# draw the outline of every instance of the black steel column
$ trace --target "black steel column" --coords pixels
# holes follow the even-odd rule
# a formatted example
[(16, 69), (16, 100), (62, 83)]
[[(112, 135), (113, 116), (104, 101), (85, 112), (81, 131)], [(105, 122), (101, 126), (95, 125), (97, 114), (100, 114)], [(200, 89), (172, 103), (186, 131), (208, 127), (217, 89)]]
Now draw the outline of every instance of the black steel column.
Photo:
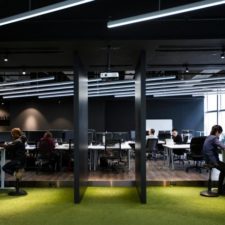
[(84, 70), (83, 66), (79, 57), (76, 52), (74, 55), (74, 202), (78, 204), (81, 200), (85, 192), (87, 187), (88, 175), (88, 79), (87, 74)]
[(135, 172), (136, 186), (138, 194), (140, 198), (141, 203), (146, 203), (146, 167), (146, 151), (145, 147), (146, 143), (146, 138), (145, 134), (146, 130), (146, 105), (145, 86), (146, 80), (145, 82), (146, 74), (146, 54), (143, 50), (140, 55), (136, 69), (135, 80), (135, 126), (136, 131), (135, 156)]

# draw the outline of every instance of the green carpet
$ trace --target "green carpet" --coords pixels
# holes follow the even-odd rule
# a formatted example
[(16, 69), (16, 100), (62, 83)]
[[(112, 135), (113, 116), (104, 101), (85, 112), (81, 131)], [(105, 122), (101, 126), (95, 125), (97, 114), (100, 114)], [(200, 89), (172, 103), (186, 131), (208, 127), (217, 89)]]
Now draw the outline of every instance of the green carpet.
[(40, 188), (26, 189), (29, 194), (24, 197), (13, 197), (9, 196), (5, 193), (0, 192), (0, 225), (70, 225), (68, 224), (81, 225), (144, 225), (148, 224), (155, 225), (203, 225), (225, 225), (225, 197), (211, 198), (202, 197), (198, 194), (203, 188), (177, 187), (154, 187), (148, 189), (148, 203), (142, 206), (139, 202), (134, 188), (112, 188), (108, 187), (100, 188), (96, 188), (92, 187), (87, 189), (85, 197), (80, 205), (73, 205), (73, 190), (69, 188)]

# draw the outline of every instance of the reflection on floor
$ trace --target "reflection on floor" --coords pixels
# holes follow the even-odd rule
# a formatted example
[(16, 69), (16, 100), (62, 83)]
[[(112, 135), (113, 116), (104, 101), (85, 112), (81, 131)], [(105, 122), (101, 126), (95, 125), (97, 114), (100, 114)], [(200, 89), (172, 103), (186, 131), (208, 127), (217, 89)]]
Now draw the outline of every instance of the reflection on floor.
[[(146, 165), (147, 177), (147, 181), (206, 181), (208, 178), (208, 173), (204, 170), (200, 173), (193, 169), (188, 172), (189, 173), (185, 172), (185, 167), (188, 165), (178, 164), (175, 165), (175, 170), (169, 169), (164, 163), (164, 161), (157, 160), (157, 161), (148, 160)], [(99, 170), (91, 172), (89, 177), (89, 181), (131, 181), (135, 179), (135, 172), (134, 174), (135, 169), (134, 166), (135, 164), (133, 159), (131, 162), (131, 168), (129, 172), (122, 172), (118, 173), (110, 171), (103, 171)], [(27, 171), (24, 176), (23, 181), (65, 181), (65, 182), (69, 181), (73, 182), (73, 172), (65, 172), (51, 173), (41, 172), (37, 174), (33, 171)], [(213, 171), (213, 180), (218, 180), (218, 172), (215, 168)], [(11, 181), (15, 179), (14, 177), (10, 176), (6, 176), (6, 181)]]

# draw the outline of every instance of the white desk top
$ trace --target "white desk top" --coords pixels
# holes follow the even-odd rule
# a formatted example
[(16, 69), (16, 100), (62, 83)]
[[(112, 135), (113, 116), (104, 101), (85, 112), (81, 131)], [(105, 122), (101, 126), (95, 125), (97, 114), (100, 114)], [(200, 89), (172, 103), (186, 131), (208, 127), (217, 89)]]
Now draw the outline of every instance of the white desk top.
[[(104, 150), (105, 148), (105, 146), (103, 145), (90, 145), (89, 144), (88, 149), (95, 150)], [(69, 144), (61, 144), (63, 145), (59, 145), (55, 146), (55, 149), (60, 150), (69, 150)], [(123, 142), (125, 143), (121, 143), (121, 149), (125, 150), (130, 149), (131, 149), (130, 145), (128, 144), (131, 142)], [(26, 150), (35, 150), (36, 148), (36, 146), (34, 145), (26, 145)], [(72, 146), (73, 148), (73, 145)], [(113, 146), (112, 147), (113, 149)]]
[(172, 149), (190, 149), (190, 144), (167, 144), (163, 145), (164, 147)]

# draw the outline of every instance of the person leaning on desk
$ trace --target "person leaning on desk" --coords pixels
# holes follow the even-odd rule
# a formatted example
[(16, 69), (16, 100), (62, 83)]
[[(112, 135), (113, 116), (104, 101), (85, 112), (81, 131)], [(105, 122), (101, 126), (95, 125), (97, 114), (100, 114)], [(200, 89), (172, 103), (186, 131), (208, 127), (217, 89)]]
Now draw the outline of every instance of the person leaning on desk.
[(11, 143), (5, 144), (0, 144), (0, 148), (1, 147), (5, 148), (5, 150), (10, 152), (11, 160), (2, 167), (3, 171), (11, 175), (18, 176), (18, 179), (21, 175), (22, 177), (22, 171), (19, 171), (19, 170), (24, 168), (26, 155), (25, 152), (26, 154), (25, 145), (26, 139), (25, 135), (24, 137), (20, 128), (13, 128), (11, 131), (11, 135), (13, 140)]
[(225, 189), (223, 185), (223, 183), (225, 176), (225, 163), (220, 161), (219, 158), (218, 152), (218, 148), (225, 150), (225, 146), (221, 141), (220, 143), (219, 138), (221, 134), (223, 131), (222, 127), (219, 125), (214, 125), (211, 130), (210, 134), (206, 139), (203, 146), (203, 153), (205, 158), (205, 162), (208, 164), (210, 164), (220, 171), (219, 177), (218, 188), (218, 194), (225, 194)]

